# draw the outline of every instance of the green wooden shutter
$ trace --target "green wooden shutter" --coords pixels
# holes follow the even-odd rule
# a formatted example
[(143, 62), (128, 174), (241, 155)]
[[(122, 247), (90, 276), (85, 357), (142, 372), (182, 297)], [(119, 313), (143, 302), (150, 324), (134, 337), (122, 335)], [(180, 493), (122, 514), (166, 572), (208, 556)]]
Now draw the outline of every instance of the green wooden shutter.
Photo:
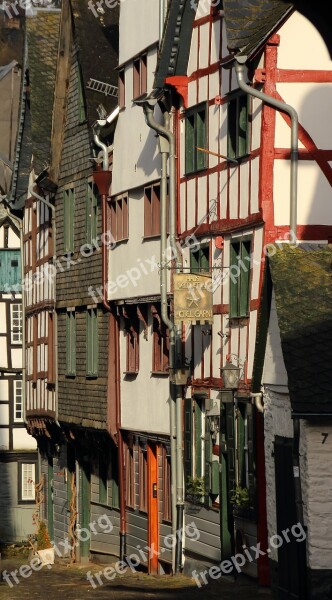
[(194, 171), (194, 158), (195, 148), (194, 150), (195, 143), (195, 139), (194, 132), (195, 122), (194, 115), (188, 115), (185, 122), (185, 165), (186, 173), (190, 173)]
[[(230, 292), (230, 317), (238, 317), (238, 300), (240, 283), (239, 278), (235, 269), (231, 269), (230, 272), (229, 284)], [(240, 250), (240, 243), (230, 243), (230, 267), (234, 266), (238, 266), (238, 257)]]
[(75, 375), (76, 371), (76, 316), (74, 311), (68, 311), (66, 314), (66, 359), (67, 375)]
[(210, 262), (209, 258), (210, 252), (209, 246), (202, 246), (200, 249), (200, 272), (209, 272), (210, 270)]
[(250, 270), (250, 254), (251, 246), (250, 241), (246, 241), (241, 243), (241, 260), (245, 266), (245, 270), (241, 263), (240, 270), (240, 276), (239, 281), (240, 285), (239, 302), (239, 316), (247, 316), (249, 308), (249, 292)]
[(200, 250), (194, 250), (190, 251), (190, 272), (193, 273), (198, 273), (199, 271), (199, 254)]
[(192, 398), (186, 398), (184, 404), (184, 472), (185, 486), (187, 486), (188, 478), (192, 476), (192, 421), (193, 417), (192, 410)]
[(238, 460), (239, 474), (239, 485), (242, 487), (246, 487), (246, 467), (244, 445), (245, 447), (245, 407), (243, 404), (239, 404), (238, 408), (237, 419), (238, 446), (237, 449)]
[[(200, 148), (206, 148), (206, 127), (205, 123), (206, 117), (205, 108), (196, 113), (196, 146)], [(196, 157), (196, 166), (197, 170), (205, 168), (207, 163), (207, 154), (196, 149), (195, 151)]]
[(202, 433), (203, 435), (202, 428), (202, 400), (196, 400), (194, 404), (194, 408), (195, 412), (194, 416), (195, 428), (195, 471), (196, 477), (201, 477), (204, 475), (202, 467)]
[(227, 110), (227, 156), (230, 158), (235, 158), (237, 149), (236, 147), (237, 131), (237, 106), (236, 99), (228, 101)]
[(238, 150), (237, 155), (240, 157), (246, 155), (248, 151), (247, 140), (248, 118), (248, 97), (246, 94), (239, 96), (238, 101)]
[(108, 498), (107, 490), (108, 474), (108, 466), (107, 464), (104, 456), (100, 456), (99, 459), (99, 502), (103, 504), (107, 504)]
[(86, 370), (87, 376), (97, 376), (98, 370), (98, 324), (97, 309), (88, 309), (86, 319)]
[(111, 477), (111, 504), (113, 508), (119, 508), (119, 488), (118, 465), (118, 456), (117, 451), (112, 452), (112, 457), (111, 466), (112, 470)]
[(212, 443), (209, 423), (209, 419), (205, 417), (205, 445), (204, 450), (205, 450), (204, 454), (205, 464), (204, 472), (205, 494), (205, 504), (208, 505), (211, 503), (210, 492), (211, 494), (212, 480)]
[(225, 403), (226, 415), (226, 433), (227, 455), (227, 466), (228, 484), (228, 488), (229, 500), (232, 495), (234, 490), (235, 484), (235, 446), (234, 423), (234, 408), (233, 403)]

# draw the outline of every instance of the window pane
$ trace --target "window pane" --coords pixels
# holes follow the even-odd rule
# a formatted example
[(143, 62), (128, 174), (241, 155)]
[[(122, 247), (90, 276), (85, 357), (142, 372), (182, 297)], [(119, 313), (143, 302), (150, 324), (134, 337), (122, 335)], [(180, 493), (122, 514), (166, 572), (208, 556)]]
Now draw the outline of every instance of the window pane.
[(250, 242), (248, 241), (246, 242), (242, 242), (241, 247), (241, 263), (240, 267), (241, 271), (240, 280), (240, 288), (239, 311), (239, 316), (247, 316), (249, 307), (249, 291), (250, 269)]
[(234, 99), (229, 101), (228, 106), (228, 111), (227, 115), (228, 127), (227, 150), (227, 154), (229, 158), (235, 158), (237, 151), (237, 104), (236, 99)]
[[(205, 116), (205, 110), (202, 110), (196, 113), (196, 146), (200, 148), (206, 148), (206, 139)], [(205, 168), (207, 161), (207, 157), (206, 153), (196, 149), (197, 163), (197, 169)]]
[(35, 463), (22, 463), (21, 466), (21, 500), (28, 500), (35, 501)]
[(185, 162), (185, 168), (187, 173), (193, 172), (195, 170), (194, 163), (194, 147), (195, 143), (194, 138), (194, 115), (191, 115), (186, 118), (185, 133), (185, 155), (186, 153)]
[(247, 95), (241, 95), (238, 99), (238, 108), (239, 112), (238, 121), (238, 156), (242, 156), (246, 154), (248, 150), (247, 145), (247, 136), (248, 114), (248, 108), (247, 110), (248, 103), (248, 99)]
[(21, 421), (23, 418), (23, 413), (22, 392), (22, 380), (18, 380), (14, 382), (15, 404), (14, 421)]
[(230, 279), (229, 283), (230, 287), (230, 316), (233, 317), (239, 316), (239, 305), (238, 301), (239, 289), (239, 275), (238, 270), (233, 267), (238, 267), (238, 257), (240, 250), (240, 243), (232, 243), (230, 247), (230, 270), (229, 275)]

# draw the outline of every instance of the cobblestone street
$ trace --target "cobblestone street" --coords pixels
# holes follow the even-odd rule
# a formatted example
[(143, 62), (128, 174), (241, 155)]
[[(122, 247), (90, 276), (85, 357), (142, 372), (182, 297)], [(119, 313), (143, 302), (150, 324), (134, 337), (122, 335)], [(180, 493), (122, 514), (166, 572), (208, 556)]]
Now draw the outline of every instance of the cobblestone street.
[[(11, 587), (2, 580), (0, 587), (0, 599), (5, 600), (23, 600), (35, 598), (53, 600), (64, 597), (68, 600), (85, 600), (93, 597), (99, 600), (114, 599), (139, 600), (145, 598), (157, 598), (161, 600), (178, 599), (184, 600), (218, 598), (222, 600), (245, 600), (256, 600), (258, 596), (263, 600), (272, 598), (270, 591), (259, 587), (255, 583), (241, 576), (235, 583), (233, 578), (223, 578), (199, 589), (191, 579), (180, 576), (176, 577), (165, 576), (155, 577), (140, 573), (134, 573), (118, 576), (113, 580), (105, 583), (93, 589), (86, 577), (88, 570), (94, 574), (104, 569), (105, 565), (88, 564), (83, 566), (75, 565), (56, 565), (51, 567), (44, 567), (42, 571), (36, 572), (26, 579), (19, 577), (20, 583)], [(2, 560), (1, 570), (10, 572), (29, 562), (21, 559)]]

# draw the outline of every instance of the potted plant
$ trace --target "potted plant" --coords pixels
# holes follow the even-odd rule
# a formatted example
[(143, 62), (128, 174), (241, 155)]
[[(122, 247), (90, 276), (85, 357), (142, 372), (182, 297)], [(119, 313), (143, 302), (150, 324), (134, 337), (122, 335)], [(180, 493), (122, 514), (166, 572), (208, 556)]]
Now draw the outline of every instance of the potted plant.
[(246, 487), (242, 488), (241, 486), (236, 486), (233, 491), (233, 493), (230, 499), (233, 506), (233, 514), (242, 514), (248, 512), (250, 502), (248, 489)]
[(205, 484), (204, 477), (198, 477), (194, 478), (192, 477), (188, 477), (186, 487), (186, 497), (189, 502), (196, 503), (201, 502), (205, 494)]
[(44, 521), (40, 521), (39, 525), (36, 539), (37, 547), (37, 553), (42, 564), (43, 565), (50, 565), (54, 564), (54, 549), (52, 546), (49, 534), (46, 523)]

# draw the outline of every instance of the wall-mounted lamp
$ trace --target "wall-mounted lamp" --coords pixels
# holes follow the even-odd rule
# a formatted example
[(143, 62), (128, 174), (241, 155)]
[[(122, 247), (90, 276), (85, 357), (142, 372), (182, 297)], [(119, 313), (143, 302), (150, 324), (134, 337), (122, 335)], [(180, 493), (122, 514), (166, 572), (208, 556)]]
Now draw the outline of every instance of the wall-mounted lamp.
[(238, 388), (239, 384), (240, 377), (240, 373), (241, 369), (230, 362), (226, 360), (226, 363), (224, 367), (220, 369), (223, 382), (223, 388), (233, 390)]

